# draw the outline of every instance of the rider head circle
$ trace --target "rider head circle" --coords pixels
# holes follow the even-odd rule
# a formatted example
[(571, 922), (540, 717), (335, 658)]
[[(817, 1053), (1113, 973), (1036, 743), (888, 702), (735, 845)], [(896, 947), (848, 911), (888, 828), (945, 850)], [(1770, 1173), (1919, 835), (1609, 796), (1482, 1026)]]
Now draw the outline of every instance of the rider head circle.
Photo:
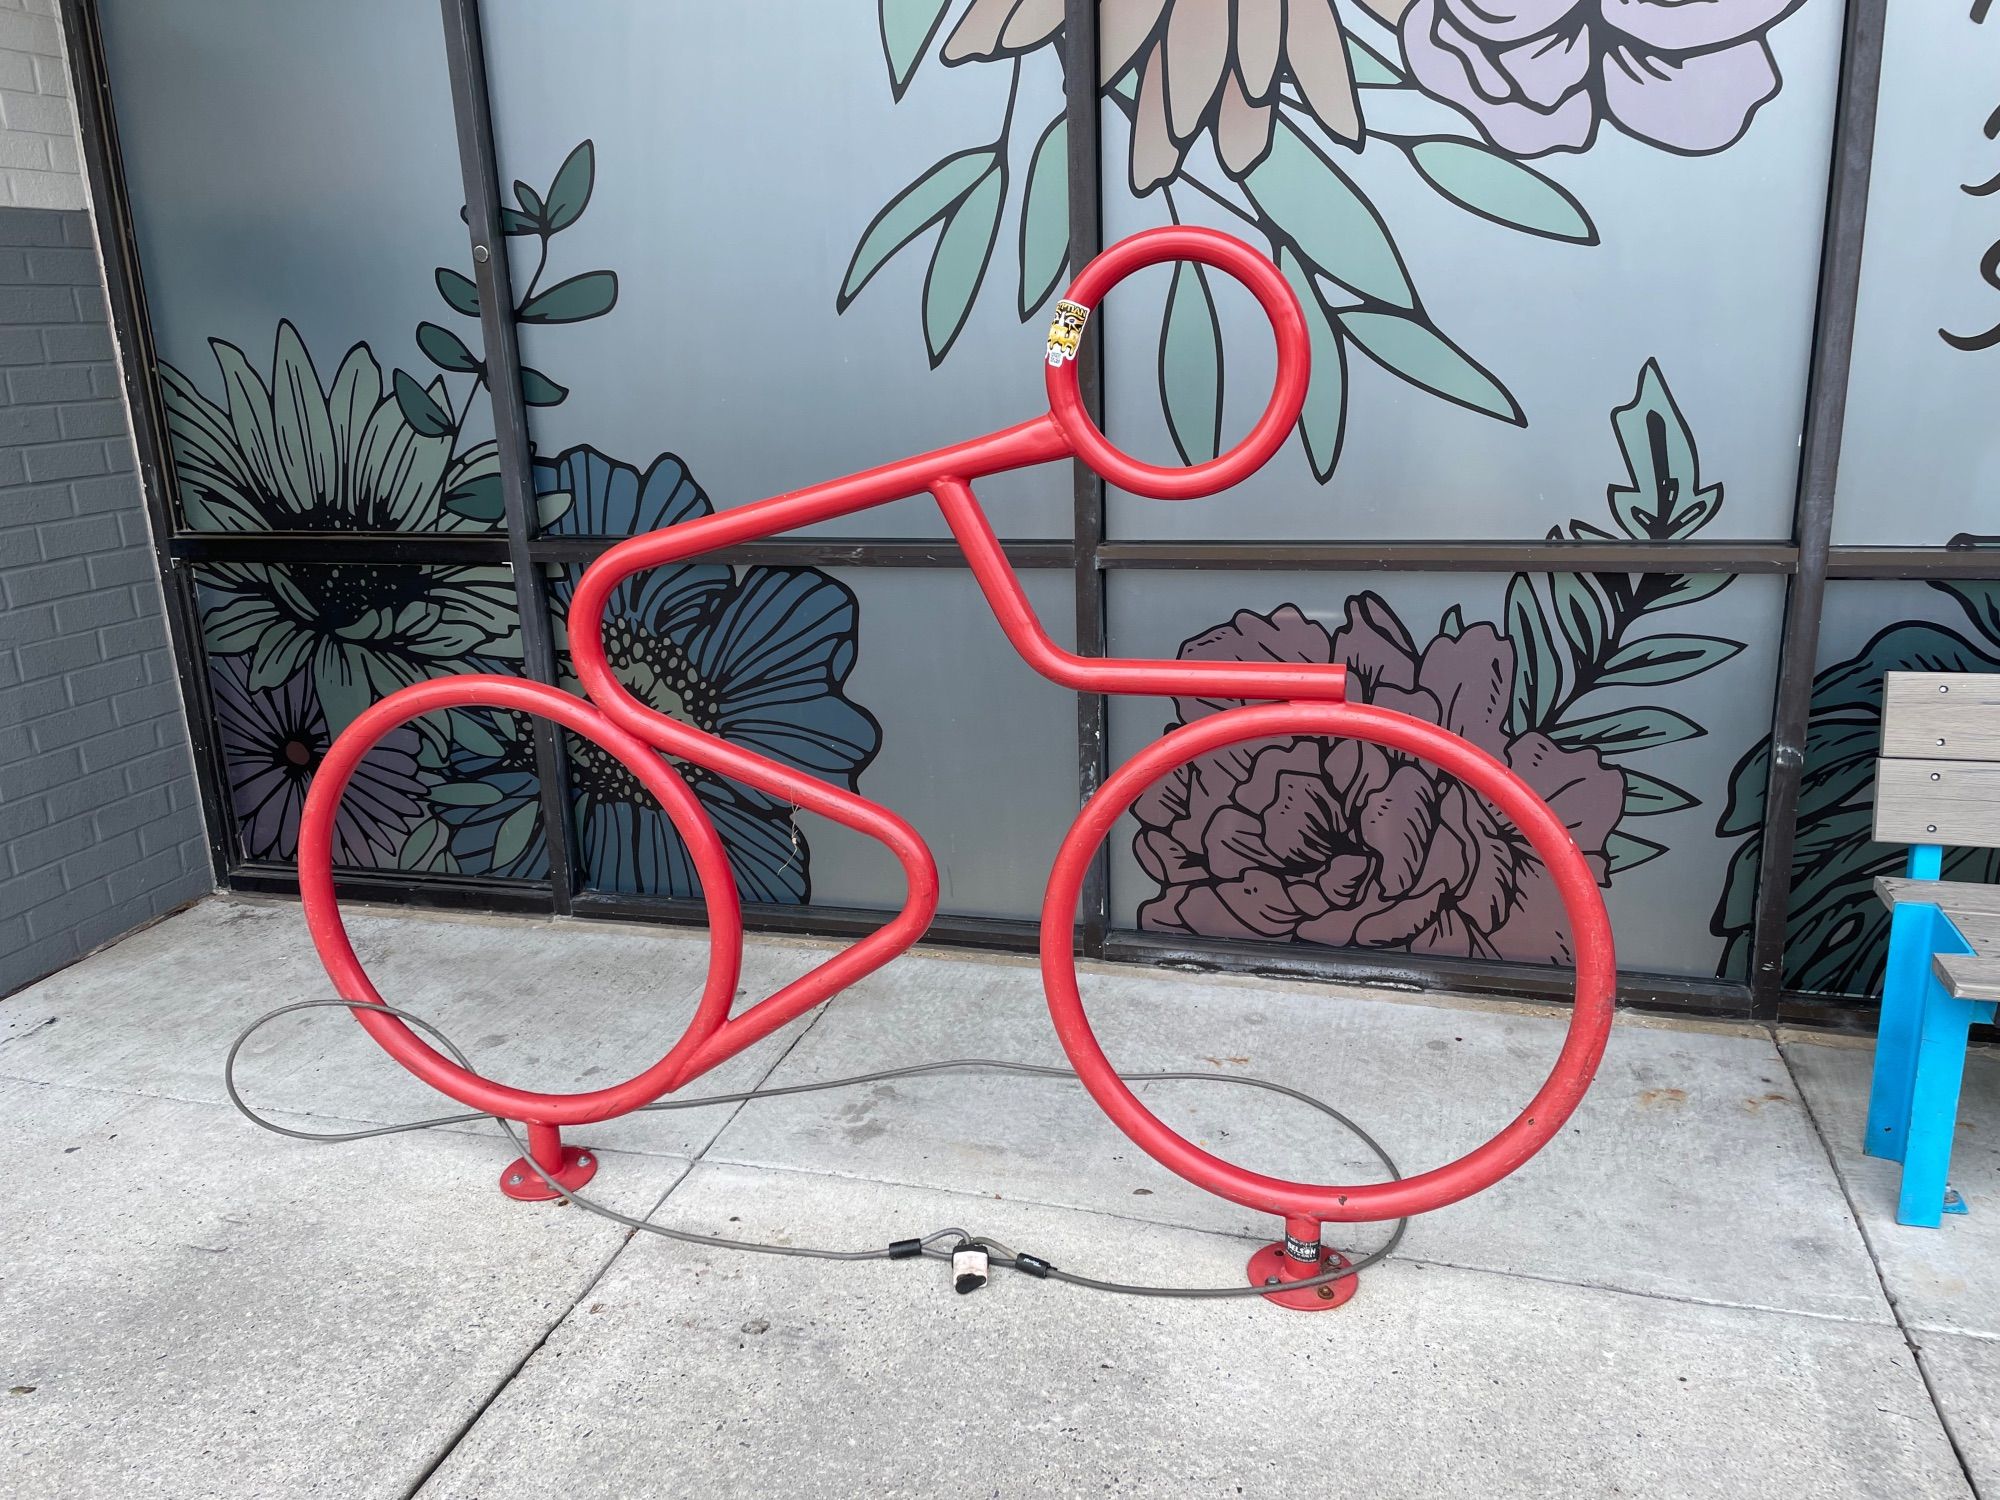
[[(1193, 225), (1145, 230), (1107, 248), (1083, 269), (1065, 295), (1057, 324), (1070, 323), (1061, 340), (1053, 338), (1045, 377), (1052, 415), (1075, 454), (1108, 482), (1135, 494), (1173, 500), (1205, 497), (1244, 480), (1280, 448), (1300, 414), (1310, 377), (1310, 344), (1301, 307), (1287, 280), (1271, 261), (1231, 235)], [(1270, 400), (1251, 430), (1236, 446), (1212, 460), (1188, 467), (1165, 467), (1138, 460), (1112, 445), (1089, 415), (1079, 390), (1077, 361), (1058, 346), (1074, 347), (1083, 325), (1109, 288), (1135, 271), (1161, 262), (1196, 261), (1231, 275), (1253, 294), (1271, 321), (1277, 351), (1277, 371)]]

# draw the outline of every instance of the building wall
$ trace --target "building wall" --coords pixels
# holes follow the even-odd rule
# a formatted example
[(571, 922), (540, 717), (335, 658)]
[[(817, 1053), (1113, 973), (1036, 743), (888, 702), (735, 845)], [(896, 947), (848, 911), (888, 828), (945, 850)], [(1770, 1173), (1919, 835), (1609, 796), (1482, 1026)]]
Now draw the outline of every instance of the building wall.
[(61, 57), (52, 0), (0, 0), (0, 328), (0, 845), (0, 997), (212, 887), (212, 872), (116, 359)]

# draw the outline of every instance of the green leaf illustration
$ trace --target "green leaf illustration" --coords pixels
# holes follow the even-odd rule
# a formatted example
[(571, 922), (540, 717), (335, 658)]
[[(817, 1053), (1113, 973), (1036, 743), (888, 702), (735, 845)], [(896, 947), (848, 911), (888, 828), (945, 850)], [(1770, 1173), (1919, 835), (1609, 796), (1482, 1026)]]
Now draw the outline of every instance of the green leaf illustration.
[(1619, 831), (1612, 831), (1606, 838), (1607, 873), (1615, 874), (1648, 862), (1666, 853), (1666, 846)]
[(1435, 137), (1406, 142), (1404, 146), (1417, 170), (1444, 196), (1487, 220), (1538, 236), (1588, 245), (1598, 244), (1598, 234), (1581, 204), (1564, 187), (1520, 162), (1480, 144), (1458, 138)]
[(447, 711), (447, 724), (452, 741), (477, 755), (492, 758), (505, 753), (506, 745), (482, 723), (478, 714), (453, 708)]
[(480, 309), (479, 295), (476, 283), (456, 270), (446, 267), (438, 267), (435, 273), (436, 284), (445, 301), (457, 311), (468, 316), (478, 317)]
[(1019, 309), (1022, 320), (1027, 321), (1054, 290), (1067, 263), (1069, 248), (1068, 180), (1066, 152), (1067, 117), (1059, 116), (1046, 128), (1032, 155), (1020, 218), (1019, 269)]
[(1670, 580), (1664, 591), (1645, 605), (1643, 613), (1684, 606), (1707, 597), (1719, 591), (1730, 583), (1734, 575), (1724, 572), (1705, 572), (1685, 575), (1662, 575)]
[(1557, 573), (1549, 576), (1558, 627), (1580, 661), (1595, 661), (1611, 630), (1606, 606), (1588, 576), (1574, 573)]
[(416, 342), (424, 354), (441, 369), (462, 373), (483, 371), (483, 364), (469, 350), (458, 336), (442, 326), (428, 322), (421, 322), (415, 332)]
[(2000, 645), (2000, 587), (1991, 582), (1979, 582), (1955, 580), (1940, 580), (1932, 583), (1932, 587), (1950, 596), (1964, 611), (1976, 630), (1990, 642)]
[(893, 100), (900, 101), (919, 62), (927, 50), (950, 4), (950, 0), (880, 0), (878, 19), (881, 39), (891, 82)]
[(1351, 78), (1357, 87), (1394, 87), (1404, 82), (1404, 74), (1379, 53), (1350, 35), (1346, 42)]
[(1699, 799), (1669, 782), (1629, 769), (1623, 769), (1625, 788), (1622, 812), (1624, 816), (1651, 816), (1671, 813), (1698, 806)]
[(993, 167), (973, 185), (950, 212), (932, 255), (923, 290), (923, 320), (931, 368), (935, 369), (949, 352), (965, 322), (988, 265), (998, 229), (1006, 182), (1004, 166), (996, 157)]
[(1341, 329), (1372, 359), (1399, 378), (1457, 404), (1518, 426), (1527, 426), (1527, 418), (1511, 394), (1486, 371), (1417, 316), (1350, 309), (1336, 314)]
[(1594, 715), (1561, 723), (1548, 730), (1550, 737), (1569, 748), (1594, 748), (1607, 755), (1628, 753), (1701, 737), (1707, 731), (1686, 716), (1660, 706), (1639, 706), (1612, 713)]
[(545, 204), (540, 211), (548, 232), (555, 233), (572, 225), (580, 218), (591, 196), (595, 173), (594, 146), (591, 140), (586, 139), (573, 149), (560, 166), (551, 185)]
[(545, 221), (545, 210), (543, 201), (538, 193), (525, 181), (517, 180), (513, 185), (516, 198), (523, 213), (540, 225)]
[(425, 437), (442, 437), (454, 430), (451, 417), (416, 380), (401, 369), (396, 369), (393, 379), (394, 396), (405, 419), (414, 430)]
[(438, 873), (457, 873), (457, 864), (449, 852), (449, 831), (439, 819), (432, 817), (422, 820), (412, 827), (398, 850), (396, 863), (400, 870)]
[(517, 314), (518, 322), (533, 324), (561, 324), (587, 320), (607, 313), (616, 303), (618, 284), (615, 271), (597, 270), (571, 277), (540, 292), (523, 305)]
[(1194, 262), (1176, 262), (1162, 328), (1158, 352), (1158, 383), (1172, 439), (1184, 464), (1210, 461), (1219, 453), (1222, 410), (1223, 379), (1219, 324), (1205, 274)]
[(1438, 631), (1440, 635), (1453, 639), (1463, 636), (1465, 628), (1462, 606), (1455, 604), (1448, 607), (1441, 616)]
[(1698, 457), (1691, 432), (1655, 360), (1649, 359), (1642, 369), (1632, 402), (1612, 412), (1613, 427), (1628, 470), (1629, 485), (1612, 485), (1606, 494), (1618, 529), (1634, 540), (1680, 539), (1691, 535), (1711, 520), (1723, 501), (1723, 486), (1700, 487)]
[(1563, 659), (1528, 575), (1515, 574), (1505, 595), (1506, 634), (1516, 648), (1509, 723), (1517, 734), (1541, 728), (1558, 701), (1563, 680)]
[(539, 803), (529, 800), (503, 818), (496, 832), (491, 857), (493, 865), (497, 867), (508, 865), (525, 851), (538, 827), (539, 819)]
[(1293, 241), (1306, 259), (1336, 282), (1362, 296), (1405, 308), (1415, 308), (1415, 295), (1384, 223), (1371, 205), (1327, 157), (1280, 114), (1268, 156), (1244, 178), (1244, 187), (1260, 209)]
[(1713, 636), (1686, 634), (1661, 634), (1624, 642), (1608, 659), (1599, 685), (1661, 685), (1685, 680), (1734, 657), (1744, 649), (1744, 643)]
[(546, 407), (560, 404), (568, 395), (568, 388), (562, 386), (531, 367), (523, 366), (521, 370), (521, 383), (524, 402), (529, 405)]
[(997, 165), (997, 155), (991, 148), (981, 147), (942, 158), (882, 208), (866, 228), (856, 246), (836, 302), (836, 311), (842, 313), (884, 263), (924, 230), (944, 219)]
[(445, 493), (441, 502), (444, 509), (454, 514), (485, 523), (496, 523), (504, 517), (504, 493), (500, 476), (496, 473), (486, 473), (454, 486)]
[(430, 800), (435, 804), (454, 807), (479, 807), (492, 805), (502, 800), (504, 794), (499, 787), (489, 782), (471, 781), (444, 784), (437, 787), (430, 793)]
[(1280, 247), (1277, 262), (1303, 307), (1309, 338), (1312, 376), (1298, 425), (1312, 471), (1319, 482), (1326, 483), (1336, 468), (1344, 440), (1347, 383), (1344, 347), (1311, 274), (1289, 247)]
[(549, 491), (536, 495), (536, 518), (538, 530), (546, 530), (553, 526), (573, 507), (574, 494), (567, 491)]

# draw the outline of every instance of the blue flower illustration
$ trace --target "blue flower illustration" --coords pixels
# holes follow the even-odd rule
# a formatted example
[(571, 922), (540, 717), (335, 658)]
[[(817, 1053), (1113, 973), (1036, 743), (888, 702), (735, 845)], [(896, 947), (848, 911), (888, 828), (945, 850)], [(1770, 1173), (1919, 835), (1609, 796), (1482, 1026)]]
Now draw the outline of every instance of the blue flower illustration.
[[(875, 718), (844, 695), (855, 660), (859, 610), (850, 589), (816, 568), (732, 567), (698, 562), (650, 570), (625, 581), (612, 594), (605, 620), (606, 655), (626, 688), (656, 710), (851, 791), (880, 747), (881, 731)], [(596, 889), (689, 899), (700, 890), (686, 845), (635, 778), (595, 744), (571, 737), (570, 763), (579, 858), (586, 883)], [(662, 454), (644, 473), (586, 446), (535, 464), (536, 490), (547, 500), (568, 497), (551, 535), (633, 535), (707, 515), (713, 507), (676, 457)], [(468, 873), (520, 874), (547, 854), (527, 831), (539, 786), (524, 736), (498, 753), (454, 754), (453, 782), (433, 798), (446, 803), (464, 786), (465, 810), (441, 815), (451, 826), (451, 854)], [(697, 767), (679, 766), (723, 841), (745, 901), (796, 904), (811, 900), (810, 849), (787, 804)], [(579, 573), (565, 568), (552, 575), (550, 593), (567, 685), (577, 687), (567, 665), (567, 616)]]

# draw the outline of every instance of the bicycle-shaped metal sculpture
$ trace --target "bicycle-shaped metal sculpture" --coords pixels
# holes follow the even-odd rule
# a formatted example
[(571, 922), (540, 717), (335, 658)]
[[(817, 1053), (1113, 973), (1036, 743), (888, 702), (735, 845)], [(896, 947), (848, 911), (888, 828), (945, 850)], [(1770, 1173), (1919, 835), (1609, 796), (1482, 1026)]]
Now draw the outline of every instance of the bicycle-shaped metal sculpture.
[[(1245, 479), (1270, 459), (1297, 420), (1309, 381), (1309, 340), (1299, 303), (1276, 266), (1239, 241), (1206, 228), (1174, 227), (1139, 232), (1086, 265), (1059, 304), (1047, 345), (1048, 412), (1000, 432), (621, 541), (585, 571), (569, 611), (570, 649), (588, 701), (548, 685), (493, 675), (451, 676), (401, 689), (366, 710), (330, 747), (304, 806), (299, 855), (301, 889), (313, 940), (342, 999), (381, 1002), (344, 932), (331, 869), (335, 812), (354, 768), (385, 734), (422, 713), (480, 705), (547, 717), (612, 754), (658, 801), (690, 851), (709, 921), (707, 981), (686, 1030), (667, 1055), (622, 1083), (585, 1092), (553, 1094), (514, 1088), (466, 1070), (383, 1011), (356, 1010), (357, 1019), (392, 1056), (433, 1087), (475, 1109), (525, 1123), (537, 1173), (518, 1161), (502, 1175), (502, 1190), (523, 1200), (557, 1197), (542, 1176), (575, 1190), (595, 1174), (595, 1157), (561, 1140), (561, 1129), (621, 1115), (674, 1091), (891, 960), (924, 936), (940, 896), (935, 859), (918, 833), (889, 809), (650, 709), (621, 686), (607, 662), (601, 636), (608, 599), (631, 574), (926, 492), (936, 501), (1009, 641), (1038, 672), (1076, 691), (1247, 700), (1172, 732), (1123, 764), (1088, 801), (1057, 850), (1041, 914), (1041, 969), (1056, 1032), (1084, 1085), (1117, 1125), (1159, 1163), (1232, 1202), (1283, 1216), (1287, 1235), (1251, 1258), (1251, 1281), (1267, 1285), (1318, 1277), (1338, 1259), (1320, 1246), (1324, 1221), (1384, 1221), (1438, 1208), (1482, 1190), (1518, 1167), (1552, 1138), (1587, 1090), (1608, 1035), (1616, 980), (1611, 933), (1595, 878), (1559, 816), (1504, 764), (1448, 730), (1407, 715), (1347, 701), (1344, 666), (1082, 658), (1055, 645), (1041, 627), (971, 487), (983, 476), (1076, 457), (1126, 492), (1171, 501), (1207, 496)], [(1484, 1144), (1449, 1164), (1388, 1184), (1312, 1185), (1265, 1176), (1216, 1157), (1170, 1129), (1138, 1099), (1104, 1056), (1081, 1003), (1074, 959), (1074, 925), (1081, 884), (1103, 839), (1148, 785), (1194, 758), (1250, 741), (1298, 735), (1353, 738), (1438, 765), (1515, 823), (1550, 871), (1571, 925), (1577, 965), (1569, 1034), (1549, 1077), (1520, 1115)], [(1278, 346), (1275, 386), (1263, 414), (1236, 448), (1184, 469), (1144, 464), (1113, 447), (1090, 417), (1079, 394), (1075, 356), (1092, 311), (1110, 287), (1137, 269), (1180, 258), (1212, 266), (1245, 284), (1269, 317)], [(740, 1013), (732, 1014), (744, 934), (738, 892), (722, 841), (672, 762), (685, 761), (821, 815), (883, 843), (899, 860), (909, 888), (903, 908), (876, 931)], [(1355, 1286), (1351, 1278), (1311, 1289), (1274, 1290), (1273, 1300), (1307, 1308), (1339, 1305)]]

